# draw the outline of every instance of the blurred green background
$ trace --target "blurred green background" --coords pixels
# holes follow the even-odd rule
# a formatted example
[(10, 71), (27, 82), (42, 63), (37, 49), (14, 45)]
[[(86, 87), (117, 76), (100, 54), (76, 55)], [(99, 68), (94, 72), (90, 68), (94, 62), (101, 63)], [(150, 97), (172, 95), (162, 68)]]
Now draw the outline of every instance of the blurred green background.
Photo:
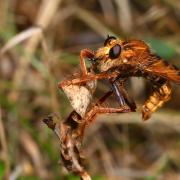
[[(104, 40), (108, 34), (124, 39), (141, 39), (150, 44), (153, 51), (179, 67), (180, 63), (180, 0), (174, 0), (92, 0), (83, 1), (63, 0), (0, 0), (0, 7), (0, 131), (0, 179), (23, 180), (56, 179), (75, 180), (79, 178), (70, 174), (58, 163), (60, 158), (59, 143), (53, 132), (42, 123), (42, 119), (51, 113), (57, 112), (61, 115), (62, 119), (68, 116), (72, 109), (66, 97), (57, 87), (57, 83), (70, 76), (79, 68), (79, 53), (81, 49), (88, 48), (94, 50), (103, 45)], [(173, 85), (173, 92), (172, 99), (147, 122), (142, 122), (140, 108), (151, 90), (149, 85), (142, 79), (133, 78), (129, 83), (128, 88), (138, 105), (139, 109), (137, 113), (118, 115), (107, 115), (99, 116), (96, 122), (87, 130), (84, 145), (84, 153), (87, 158), (87, 168), (94, 180), (111, 180), (142, 179), (146, 180), (167, 179), (180, 180), (180, 89), (177, 85)], [(104, 82), (98, 82), (97, 96), (105, 92), (108, 88)], [(43, 30), (43, 34), (36, 28), (40, 26)]]

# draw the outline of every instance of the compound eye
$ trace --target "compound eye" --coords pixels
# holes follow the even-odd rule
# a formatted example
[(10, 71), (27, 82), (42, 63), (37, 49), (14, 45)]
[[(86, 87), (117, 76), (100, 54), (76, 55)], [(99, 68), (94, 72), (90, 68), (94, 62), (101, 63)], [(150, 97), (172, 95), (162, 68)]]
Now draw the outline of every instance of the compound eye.
[(111, 59), (115, 59), (116, 58), (120, 55), (121, 51), (121, 46), (117, 44), (118, 45), (113, 46), (109, 51), (109, 56)]
[(112, 36), (109, 36), (108, 34), (107, 38), (104, 43), (104, 46), (108, 46), (106, 45), (110, 44), (111, 40), (116, 40), (116, 37)]

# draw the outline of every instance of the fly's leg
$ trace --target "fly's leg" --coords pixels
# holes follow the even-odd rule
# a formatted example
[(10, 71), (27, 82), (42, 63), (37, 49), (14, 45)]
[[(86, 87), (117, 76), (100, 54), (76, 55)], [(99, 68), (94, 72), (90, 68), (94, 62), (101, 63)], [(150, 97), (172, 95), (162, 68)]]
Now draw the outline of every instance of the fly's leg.
[(112, 93), (114, 92), (110, 91), (108, 92), (101, 98), (96, 102), (95, 107), (97, 107), (96, 110), (97, 113), (116, 113), (127, 112), (131, 112), (131, 109), (126, 105), (125, 104), (120, 107), (116, 108), (102, 107), (102, 105), (111, 94), (112, 96)]
[(84, 120), (84, 122), (81, 126), (79, 132), (80, 137), (83, 137), (84, 133), (86, 127), (90, 125), (89, 124), (93, 122), (98, 114), (115, 113), (126, 113), (131, 112), (131, 110), (128, 106), (124, 106), (116, 108), (103, 107), (95, 105), (87, 114)]
[(85, 58), (93, 58), (94, 56), (94, 54), (90, 51), (86, 49), (82, 49), (84, 50), (81, 50), (80, 55), (80, 64), (81, 74), (82, 72), (81, 78), (76, 78), (72, 80), (65, 80), (59, 83), (58, 87), (61, 88), (63, 88), (65, 86), (79, 84), (83, 82), (87, 82), (85, 81), (87, 76), (88, 76), (88, 72), (85, 61)]
[(88, 74), (88, 72), (85, 61), (85, 58), (93, 58), (94, 56), (94, 54), (90, 51), (87, 49), (83, 49), (82, 51), (81, 49), (80, 56), (80, 66), (82, 74), (82, 77), (86, 77)]
[(134, 101), (128, 94), (126, 90), (125, 91), (124, 83), (126, 79), (122, 78), (118, 78), (118, 79), (112, 82), (111, 81), (113, 91), (117, 99), (120, 106), (123, 106), (128, 105), (130, 107), (131, 111), (135, 111), (136, 109), (136, 105)]
[(115, 95), (117, 100), (118, 100), (119, 105), (121, 106), (126, 104), (124, 96), (123, 96), (121, 91), (122, 83), (121, 84), (116, 81), (110, 84), (112, 84), (112, 89)]
[(116, 72), (109, 74), (105, 73), (101, 73), (97, 74), (89, 73), (88, 72), (85, 62), (85, 58), (93, 58), (94, 56), (94, 54), (92, 52), (87, 49), (83, 49), (82, 51), (81, 49), (80, 56), (80, 67), (82, 74), (83, 75), (79, 78), (75, 78), (71, 80), (65, 80), (59, 83), (58, 87), (60, 88), (64, 88), (62, 87), (66, 86), (80, 84), (88, 82), (88, 81), (92, 81), (100, 79), (107, 79), (112, 78), (117, 76), (117, 73)]
[(157, 110), (159, 108), (166, 102), (170, 99), (172, 90), (170, 83), (167, 81), (163, 82), (165, 83), (160, 84), (155, 88), (153, 93), (150, 96), (143, 106), (142, 109), (142, 116), (143, 120), (148, 120), (151, 116), (151, 114)]
[(87, 113), (83, 120), (84, 123), (82, 123), (79, 129), (79, 133), (78, 133), (81, 138), (83, 137), (84, 133), (86, 127), (90, 125), (89, 124), (93, 122), (98, 114), (113, 113), (124, 113), (131, 112), (131, 109), (126, 105), (116, 108), (103, 107), (102, 105), (106, 100), (107, 98), (113, 94), (113, 92), (112, 91), (108, 91), (103, 97), (99, 99), (96, 103)]
[(60, 88), (65, 87), (63, 86), (76, 85), (81, 84), (91, 81), (102, 79), (109, 79), (117, 77), (118, 73), (117, 75), (117, 72), (113, 72), (110, 74), (102, 72), (103, 73), (95, 74), (86, 74), (88, 75), (83, 77), (77, 78), (75, 78), (71, 80), (65, 80), (59, 83), (58, 86)]
[(103, 107), (103, 103), (107, 100), (107, 98), (113, 94), (113, 92), (112, 91), (108, 91), (102, 98), (100, 98), (90, 110), (91, 111), (87, 112), (86, 116), (84, 121), (88, 121), (92, 118), (98, 114), (111, 113), (120, 113), (131, 112), (131, 110), (127, 105), (123, 105), (119, 107), (115, 108), (105, 107)]

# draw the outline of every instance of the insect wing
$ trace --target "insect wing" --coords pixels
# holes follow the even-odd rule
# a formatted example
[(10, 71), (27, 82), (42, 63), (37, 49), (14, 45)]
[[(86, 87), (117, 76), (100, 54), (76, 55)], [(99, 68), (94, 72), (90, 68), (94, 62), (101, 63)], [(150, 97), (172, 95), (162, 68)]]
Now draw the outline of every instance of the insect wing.
[(145, 71), (149, 73), (157, 75), (162, 77), (168, 80), (175, 82), (175, 83), (180, 84), (180, 72), (179, 68), (176, 68), (178, 67), (172, 65), (156, 56), (157, 57), (152, 57), (151, 62), (153, 63), (151, 63), (147, 66)]

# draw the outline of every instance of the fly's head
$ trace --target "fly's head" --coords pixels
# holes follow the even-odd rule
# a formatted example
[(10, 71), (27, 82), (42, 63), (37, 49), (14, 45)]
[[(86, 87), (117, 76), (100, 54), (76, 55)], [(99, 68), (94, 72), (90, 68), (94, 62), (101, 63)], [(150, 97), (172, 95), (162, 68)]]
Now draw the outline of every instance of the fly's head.
[(131, 66), (135, 66), (137, 62), (136, 61), (137, 58), (139, 54), (145, 50), (149, 49), (148, 48), (148, 46), (142, 41), (136, 40), (128, 41), (124, 41), (117, 39), (116, 38), (112, 36), (108, 36), (104, 43), (104, 46), (98, 49), (95, 53), (95, 55), (93, 59), (92, 60), (98, 71), (103, 72), (107, 71), (111, 69), (114, 69), (122, 67)]

